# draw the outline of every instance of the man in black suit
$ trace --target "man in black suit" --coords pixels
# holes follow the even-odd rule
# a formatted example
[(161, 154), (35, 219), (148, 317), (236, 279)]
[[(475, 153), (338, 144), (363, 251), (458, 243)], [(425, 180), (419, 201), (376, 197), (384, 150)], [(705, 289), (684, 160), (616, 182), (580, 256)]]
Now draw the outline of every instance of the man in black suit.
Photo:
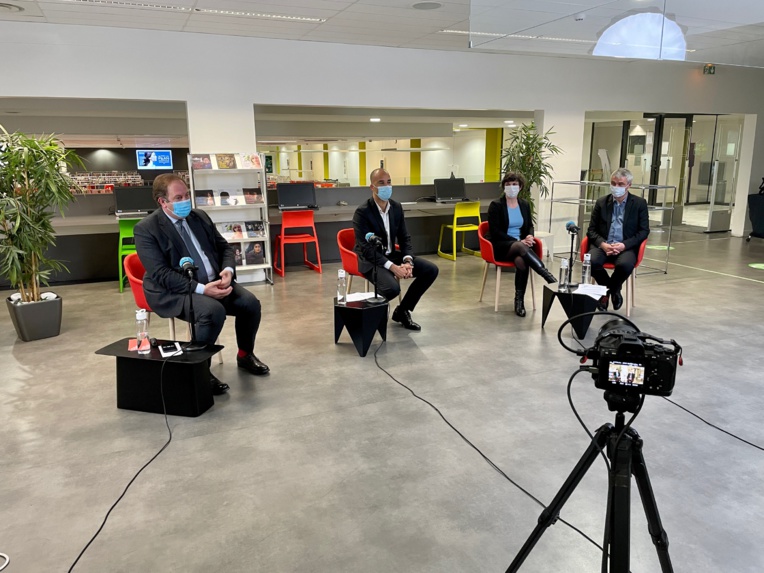
[[(154, 179), (153, 196), (160, 208), (136, 225), (134, 232), (137, 253), (146, 270), (143, 286), (147, 301), (153, 311), (163, 318), (176, 317), (187, 321), (189, 317), (189, 292), (193, 299), (197, 341), (213, 345), (222, 330), (227, 314), (236, 316), (235, 326), (238, 349), (237, 365), (255, 375), (267, 374), (270, 368), (258, 360), (254, 353), (255, 340), (261, 318), (261, 305), (256, 296), (235, 282), (235, 250), (219, 233), (209, 217), (203, 210), (191, 210), (190, 193), (183, 179), (173, 174), (163, 174)], [(192, 281), (179, 272), (179, 261), (184, 257), (190, 257), (198, 268)], [(224, 393), (229, 387), (213, 376), (211, 381), (215, 395)]]
[[(587, 234), (590, 246), (592, 274), (598, 284), (607, 286), (609, 293), (601, 298), (598, 309), (607, 310), (608, 298), (612, 298), (614, 310), (620, 309), (623, 303), (621, 288), (632, 272), (635, 266), (640, 245), (648, 236), (650, 231), (647, 204), (646, 200), (627, 192), (633, 181), (633, 175), (628, 169), (620, 168), (611, 175), (610, 194), (598, 199), (593, 210)], [(611, 277), (603, 267), (604, 263), (614, 263), (615, 267)]]
[[(438, 275), (438, 267), (433, 263), (424, 259), (414, 258), (411, 238), (407, 231), (401, 204), (391, 199), (392, 192), (391, 175), (383, 169), (377, 168), (370, 175), (372, 197), (356, 209), (353, 220), (355, 235), (355, 251), (358, 255), (359, 270), (368, 280), (373, 281), (373, 274), (375, 255), (377, 264), (377, 292), (389, 301), (400, 294), (400, 285), (397, 279), (415, 278), (399, 305), (392, 314), (392, 319), (410, 330), (421, 331), (421, 326), (412, 320), (411, 315), (421, 297), (433, 283)], [(365, 238), (369, 232), (381, 239), (382, 243), (379, 247)]]

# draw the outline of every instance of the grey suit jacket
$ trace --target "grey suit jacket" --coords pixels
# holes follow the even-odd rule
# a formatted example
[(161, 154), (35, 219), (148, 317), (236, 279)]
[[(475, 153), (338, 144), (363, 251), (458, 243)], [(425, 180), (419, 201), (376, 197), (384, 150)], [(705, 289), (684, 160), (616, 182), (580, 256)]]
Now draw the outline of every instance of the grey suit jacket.
[[(190, 281), (178, 271), (180, 258), (191, 256), (175, 226), (161, 209), (157, 210), (135, 226), (134, 233), (137, 253), (146, 271), (143, 286), (147, 301), (153, 311), (163, 318), (175, 317), (181, 313), (186, 295), (194, 290), (199, 283), (195, 280)], [(217, 276), (223, 268), (229, 267), (235, 270), (234, 248), (219, 233), (207, 214), (200, 210), (193, 210), (187, 218), (187, 222), (212, 266)], [(195, 261), (196, 266), (200, 265), (202, 261)]]

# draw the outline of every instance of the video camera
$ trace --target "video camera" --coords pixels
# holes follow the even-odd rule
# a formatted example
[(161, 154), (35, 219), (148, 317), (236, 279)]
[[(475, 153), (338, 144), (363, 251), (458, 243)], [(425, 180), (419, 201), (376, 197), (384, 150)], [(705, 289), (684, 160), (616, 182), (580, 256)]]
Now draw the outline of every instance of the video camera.
[(597, 388), (621, 394), (670, 396), (675, 384), (677, 362), (681, 365), (681, 347), (673, 340), (664, 340), (642, 332), (632, 323), (621, 318), (616, 318), (605, 323), (600, 330), (593, 346), (577, 353), (592, 360), (596, 372), (591, 373)]

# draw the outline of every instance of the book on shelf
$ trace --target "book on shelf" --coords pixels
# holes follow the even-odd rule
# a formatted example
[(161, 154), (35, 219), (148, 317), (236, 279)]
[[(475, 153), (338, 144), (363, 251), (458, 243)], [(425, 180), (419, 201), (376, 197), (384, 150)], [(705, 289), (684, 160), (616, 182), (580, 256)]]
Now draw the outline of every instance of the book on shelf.
[(233, 206), (245, 204), (243, 193), (241, 189), (222, 189), (214, 191), (215, 199), (215, 206)]
[(234, 250), (235, 264), (239, 266), (243, 264), (243, 252), (241, 243), (230, 243)]
[(240, 153), (242, 154), (238, 154), (238, 164), (240, 169), (262, 169), (262, 163), (259, 154), (255, 153), (249, 154)]
[(219, 233), (228, 241), (247, 238), (247, 235), (245, 231), (245, 222), (227, 222), (225, 223), (216, 223), (216, 227)]
[(234, 154), (216, 154), (215, 156), (218, 169), (236, 169), (236, 159)]
[(248, 188), (246, 187), (242, 189), (244, 199), (246, 204), (261, 204), (264, 202), (263, 198), (263, 194), (261, 188), (257, 187), (253, 188)]
[(264, 241), (247, 243), (245, 247), (244, 256), (245, 264), (252, 265), (263, 264), (265, 261), (265, 245)]
[(215, 198), (213, 190), (209, 189), (200, 189), (194, 191), (195, 203), (197, 207), (202, 206), (216, 206)]
[(245, 229), (247, 238), (265, 238), (266, 235), (264, 221), (246, 221), (244, 225), (245, 225)]
[(209, 154), (201, 154), (199, 155), (192, 155), (191, 160), (191, 165), (192, 169), (212, 169), (213, 167), (210, 156)]

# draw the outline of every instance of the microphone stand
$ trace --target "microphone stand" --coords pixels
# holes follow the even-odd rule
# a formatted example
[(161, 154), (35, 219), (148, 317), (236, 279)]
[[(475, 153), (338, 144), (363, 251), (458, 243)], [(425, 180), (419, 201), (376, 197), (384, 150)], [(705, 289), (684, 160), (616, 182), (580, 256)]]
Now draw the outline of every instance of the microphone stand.
[(377, 266), (378, 251), (379, 245), (376, 245), (374, 249), (374, 260), (373, 273), (374, 293), (374, 297), (367, 300), (371, 303), (378, 304), (387, 302), (385, 298), (378, 295), (377, 286), (377, 275), (378, 271)]
[(577, 233), (576, 231), (569, 231), (571, 241), (570, 254), (568, 273), (568, 278), (567, 283), (569, 288), (577, 285), (573, 285), (572, 282), (574, 262), (573, 254), (574, 250), (574, 244)]
[(192, 272), (199, 269), (195, 266), (183, 273), (185, 277), (189, 279), (189, 288), (188, 292), (189, 302), (189, 321), (191, 332), (191, 341), (183, 348), (187, 352), (193, 352), (205, 350), (207, 349), (207, 344), (196, 341), (195, 315), (193, 303), (192, 281)]

